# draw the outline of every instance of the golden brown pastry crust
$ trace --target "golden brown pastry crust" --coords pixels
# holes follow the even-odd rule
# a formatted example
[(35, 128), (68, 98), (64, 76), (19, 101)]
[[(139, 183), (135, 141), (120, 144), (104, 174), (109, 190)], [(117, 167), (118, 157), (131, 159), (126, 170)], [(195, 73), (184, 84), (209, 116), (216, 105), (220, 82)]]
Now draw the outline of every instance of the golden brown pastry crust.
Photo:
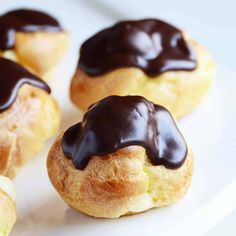
[(194, 41), (185, 33), (184, 35), (186, 40), (194, 50), (196, 53), (198, 65), (194, 71), (176, 71), (166, 72), (155, 78), (150, 78), (141, 70), (137, 68), (124, 68), (113, 70), (113, 71), (100, 76), (91, 77), (89, 76), (78, 68), (75, 73), (71, 81), (70, 92), (71, 99), (82, 111), (86, 111), (89, 106), (105, 97), (112, 95), (118, 95), (122, 96), (129, 95), (138, 95), (143, 96), (154, 103), (162, 105), (168, 109), (176, 118), (179, 118), (190, 112), (202, 99), (211, 85), (214, 74), (214, 63), (207, 50)]
[(154, 166), (149, 162), (144, 148), (137, 146), (133, 146), (121, 149), (115, 153), (101, 157), (92, 157), (84, 170), (82, 171), (75, 168), (71, 160), (65, 157), (61, 146), (62, 138), (62, 133), (56, 140), (49, 153), (47, 163), (48, 173), (51, 181), (55, 188), (68, 205), (91, 216), (110, 218), (116, 218), (126, 214), (131, 214), (144, 211), (151, 208), (166, 206), (173, 203), (179, 199), (184, 195), (188, 188), (191, 180), (193, 164), (191, 153), (189, 153), (183, 166), (175, 170), (167, 169), (163, 166)]
[[(0, 235), (3, 236), (7, 236), (10, 232), (16, 220), (16, 209), (14, 199), (12, 199), (10, 195), (2, 189), (2, 187), (0, 184)], [(4, 184), (8, 184), (6, 180)], [(13, 186), (7, 186), (11, 188)], [(0, 176), (1, 179), (3, 177), (1, 176)]]
[(46, 139), (56, 134), (59, 128), (60, 122), (60, 110), (56, 101), (47, 93), (43, 90), (26, 84), (21, 87), (16, 100), (10, 108), (0, 114), (0, 174), (11, 177), (14, 177), (17, 169), (31, 158), (35, 154), (39, 152), (43, 145)]
[(0, 52), (0, 55), (16, 61), (20, 64), (24, 66), (28, 69), (33, 73), (45, 79), (46, 74), (53, 69), (53, 68), (59, 61), (65, 53), (68, 47), (69, 40), (68, 33), (61, 31), (63, 32), (16, 32), (16, 40), (14, 48), (11, 50)]

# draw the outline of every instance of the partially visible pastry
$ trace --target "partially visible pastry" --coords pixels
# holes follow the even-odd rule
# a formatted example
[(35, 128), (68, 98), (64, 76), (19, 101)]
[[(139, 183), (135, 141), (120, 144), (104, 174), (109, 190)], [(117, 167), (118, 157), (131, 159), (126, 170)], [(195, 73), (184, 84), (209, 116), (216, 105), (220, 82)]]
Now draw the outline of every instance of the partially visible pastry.
[(0, 56), (16, 61), (26, 67), (32, 72), (42, 78), (46, 79), (55, 66), (65, 53), (68, 47), (68, 34), (61, 27), (58, 21), (54, 18), (46, 13), (34, 10), (24, 9), (20, 9), (4, 13), (6, 14), (0, 16)]
[(0, 236), (7, 236), (10, 232), (16, 220), (16, 216), (15, 197), (15, 191), (13, 183), (7, 177), (1, 176), (0, 177)]
[(76, 124), (68, 129), (57, 138), (48, 155), (47, 166), (50, 179), (55, 188), (68, 205), (75, 209), (95, 217), (116, 218), (124, 215), (142, 212), (154, 207), (169, 206), (184, 196), (191, 182), (193, 163), (191, 152), (188, 148), (171, 115), (164, 107), (154, 104), (142, 97), (136, 96), (110, 96), (91, 106), (80, 123)]
[(18, 168), (40, 151), (46, 139), (50, 138), (57, 133), (60, 123), (60, 110), (58, 105), (54, 98), (50, 94), (50, 89), (47, 84), (36, 76), (32, 74), (21, 66), (10, 60), (2, 58), (0, 58), (0, 141), (0, 174), (5, 176), (14, 177)]
[(81, 110), (86, 111), (89, 106), (103, 98), (112, 95), (138, 95), (143, 96), (155, 103), (162, 105), (168, 109), (175, 117), (179, 118), (190, 112), (202, 99), (211, 86), (214, 73), (214, 63), (208, 51), (191, 38), (188, 34), (165, 22), (154, 19), (147, 19), (135, 21), (126, 21), (118, 23), (97, 33), (82, 44), (80, 51), (78, 66), (71, 81), (70, 94), (72, 100)]

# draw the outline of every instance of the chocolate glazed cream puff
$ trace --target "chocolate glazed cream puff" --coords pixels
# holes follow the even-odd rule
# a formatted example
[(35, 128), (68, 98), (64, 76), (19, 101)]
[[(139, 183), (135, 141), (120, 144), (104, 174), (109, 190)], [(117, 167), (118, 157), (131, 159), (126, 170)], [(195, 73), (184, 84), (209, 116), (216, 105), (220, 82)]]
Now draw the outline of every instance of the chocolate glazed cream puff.
[(95, 217), (116, 218), (123, 215), (141, 212), (151, 208), (167, 206), (179, 200), (186, 192), (190, 184), (192, 173), (193, 163), (192, 156), (170, 113), (163, 107), (152, 103), (141, 96), (110, 96), (91, 106), (80, 123), (74, 125), (59, 136), (49, 152), (47, 163), (48, 171), (50, 179), (55, 188), (68, 205), (75, 209)]
[(175, 117), (180, 118), (192, 110), (201, 100), (208, 90), (212, 82), (214, 71), (214, 63), (209, 53), (186, 33), (165, 22), (154, 19), (148, 19), (136, 21), (126, 21), (118, 23), (111, 27), (103, 30), (94, 35), (82, 44), (78, 66), (71, 82), (70, 93), (72, 101), (81, 109), (85, 111), (90, 105), (99, 100), (110, 95), (141, 95), (153, 102), (162, 105), (168, 109)]
[(21, 9), (12, 11), (0, 16), (0, 56), (2, 56), (18, 62), (28, 68), (32, 72), (40, 77), (47, 78), (52, 70), (62, 57), (66, 51), (68, 46), (68, 35), (61, 27), (56, 19), (45, 13), (38, 11), (26, 9)]
[(18, 168), (22, 165), (41, 149), (46, 139), (56, 134), (59, 128), (60, 120), (60, 110), (57, 103), (50, 94), (50, 89), (46, 83), (34, 75), (29, 72), (21, 66), (10, 60), (2, 58), (0, 58), (0, 141), (0, 174), (5, 175), (13, 178)]
[(15, 196), (15, 189), (13, 183), (6, 177), (0, 175), (0, 236), (7, 236), (10, 232), (16, 220), (16, 215)]

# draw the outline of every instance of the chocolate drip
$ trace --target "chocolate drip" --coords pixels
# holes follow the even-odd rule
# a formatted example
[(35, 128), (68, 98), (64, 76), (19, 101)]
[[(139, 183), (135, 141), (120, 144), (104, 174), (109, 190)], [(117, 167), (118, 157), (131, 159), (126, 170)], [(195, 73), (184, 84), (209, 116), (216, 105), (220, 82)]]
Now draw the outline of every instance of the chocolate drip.
[(43, 81), (28, 71), (18, 64), (10, 60), (4, 58), (0, 58), (0, 112), (2, 112), (9, 108), (14, 102), (15, 101), (17, 97), (18, 91), (23, 84), (29, 84), (42, 89), (49, 93), (50, 93), (50, 89), (48, 85)]
[(26, 32), (49, 31), (47, 32), (57, 32), (62, 30), (57, 20), (45, 13), (33, 10), (20, 9), (18, 10), (12, 11), (0, 16), (0, 50), (5, 50), (13, 48), (15, 44), (15, 34), (17, 31)]
[(115, 69), (125, 67), (136, 67), (141, 69), (149, 76), (153, 77), (167, 71), (174, 71), (183, 70), (190, 71), (196, 69), (196, 59), (193, 52), (185, 40), (181, 31), (171, 25), (159, 20), (153, 19), (145, 19), (147, 20), (133, 21), (126, 21), (118, 23), (111, 27), (103, 30), (93, 36), (83, 43), (80, 51), (79, 68), (89, 75), (92, 76), (97, 76)]
[(154, 165), (163, 165), (167, 168), (174, 169), (178, 168), (184, 163), (187, 153), (187, 146), (174, 121), (170, 113), (164, 108), (158, 105), (155, 105), (144, 98), (139, 96), (127, 96), (123, 97), (117, 96), (110, 96), (91, 106), (85, 115), (82, 121), (68, 129), (64, 134), (62, 144), (64, 154), (73, 161), (74, 165), (77, 169), (84, 169), (92, 156), (102, 156), (113, 153), (122, 148), (134, 145), (145, 147), (150, 162)]

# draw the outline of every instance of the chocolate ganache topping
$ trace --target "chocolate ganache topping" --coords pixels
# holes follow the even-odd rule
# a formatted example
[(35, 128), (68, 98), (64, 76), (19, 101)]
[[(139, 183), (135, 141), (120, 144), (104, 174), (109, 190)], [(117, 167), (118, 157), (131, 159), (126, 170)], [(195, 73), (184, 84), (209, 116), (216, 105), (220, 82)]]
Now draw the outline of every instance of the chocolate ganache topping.
[(62, 148), (65, 156), (72, 160), (76, 169), (84, 169), (92, 156), (102, 156), (113, 153), (122, 148), (134, 145), (145, 147), (150, 162), (154, 165), (163, 165), (167, 168), (174, 169), (179, 168), (184, 162), (187, 155), (187, 146), (184, 139), (178, 129), (170, 113), (163, 107), (152, 103), (140, 96), (127, 96), (123, 97), (117, 96), (110, 96), (93, 105), (89, 108), (82, 121), (68, 129), (64, 134), (62, 144)]
[(151, 77), (159, 75), (164, 72), (182, 70), (190, 71), (196, 69), (196, 61), (195, 54), (185, 40), (181, 31), (169, 24), (159, 20), (153, 19), (144, 19), (146, 20), (132, 21), (126, 21), (118, 23), (111, 27), (103, 30), (93, 36), (83, 43), (80, 52), (80, 57), (78, 65), (81, 70), (91, 76), (97, 76), (115, 69), (125, 67), (136, 67), (142, 69), (147, 75)]
[(7, 109), (13, 104), (16, 99), (18, 92), (19, 88), (24, 84), (29, 84), (35, 86), (44, 90), (49, 93), (50, 93), (50, 89), (48, 85), (43, 81), (28, 71), (18, 64), (10, 60), (4, 58), (0, 58), (0, 112), (2, 112)]
[(0, 50), (5, 50), (13, 48), (15, 44), (15, 34), (17, 31), (24, 32), (33, 32), (42, 31), (55, 32), (62, 31), (62, 30), (57, 20), (45, 13), (39, 11), (23, 9), (18, 9), (20, 10), (16, 10), (12, 11), (0, 16)]

